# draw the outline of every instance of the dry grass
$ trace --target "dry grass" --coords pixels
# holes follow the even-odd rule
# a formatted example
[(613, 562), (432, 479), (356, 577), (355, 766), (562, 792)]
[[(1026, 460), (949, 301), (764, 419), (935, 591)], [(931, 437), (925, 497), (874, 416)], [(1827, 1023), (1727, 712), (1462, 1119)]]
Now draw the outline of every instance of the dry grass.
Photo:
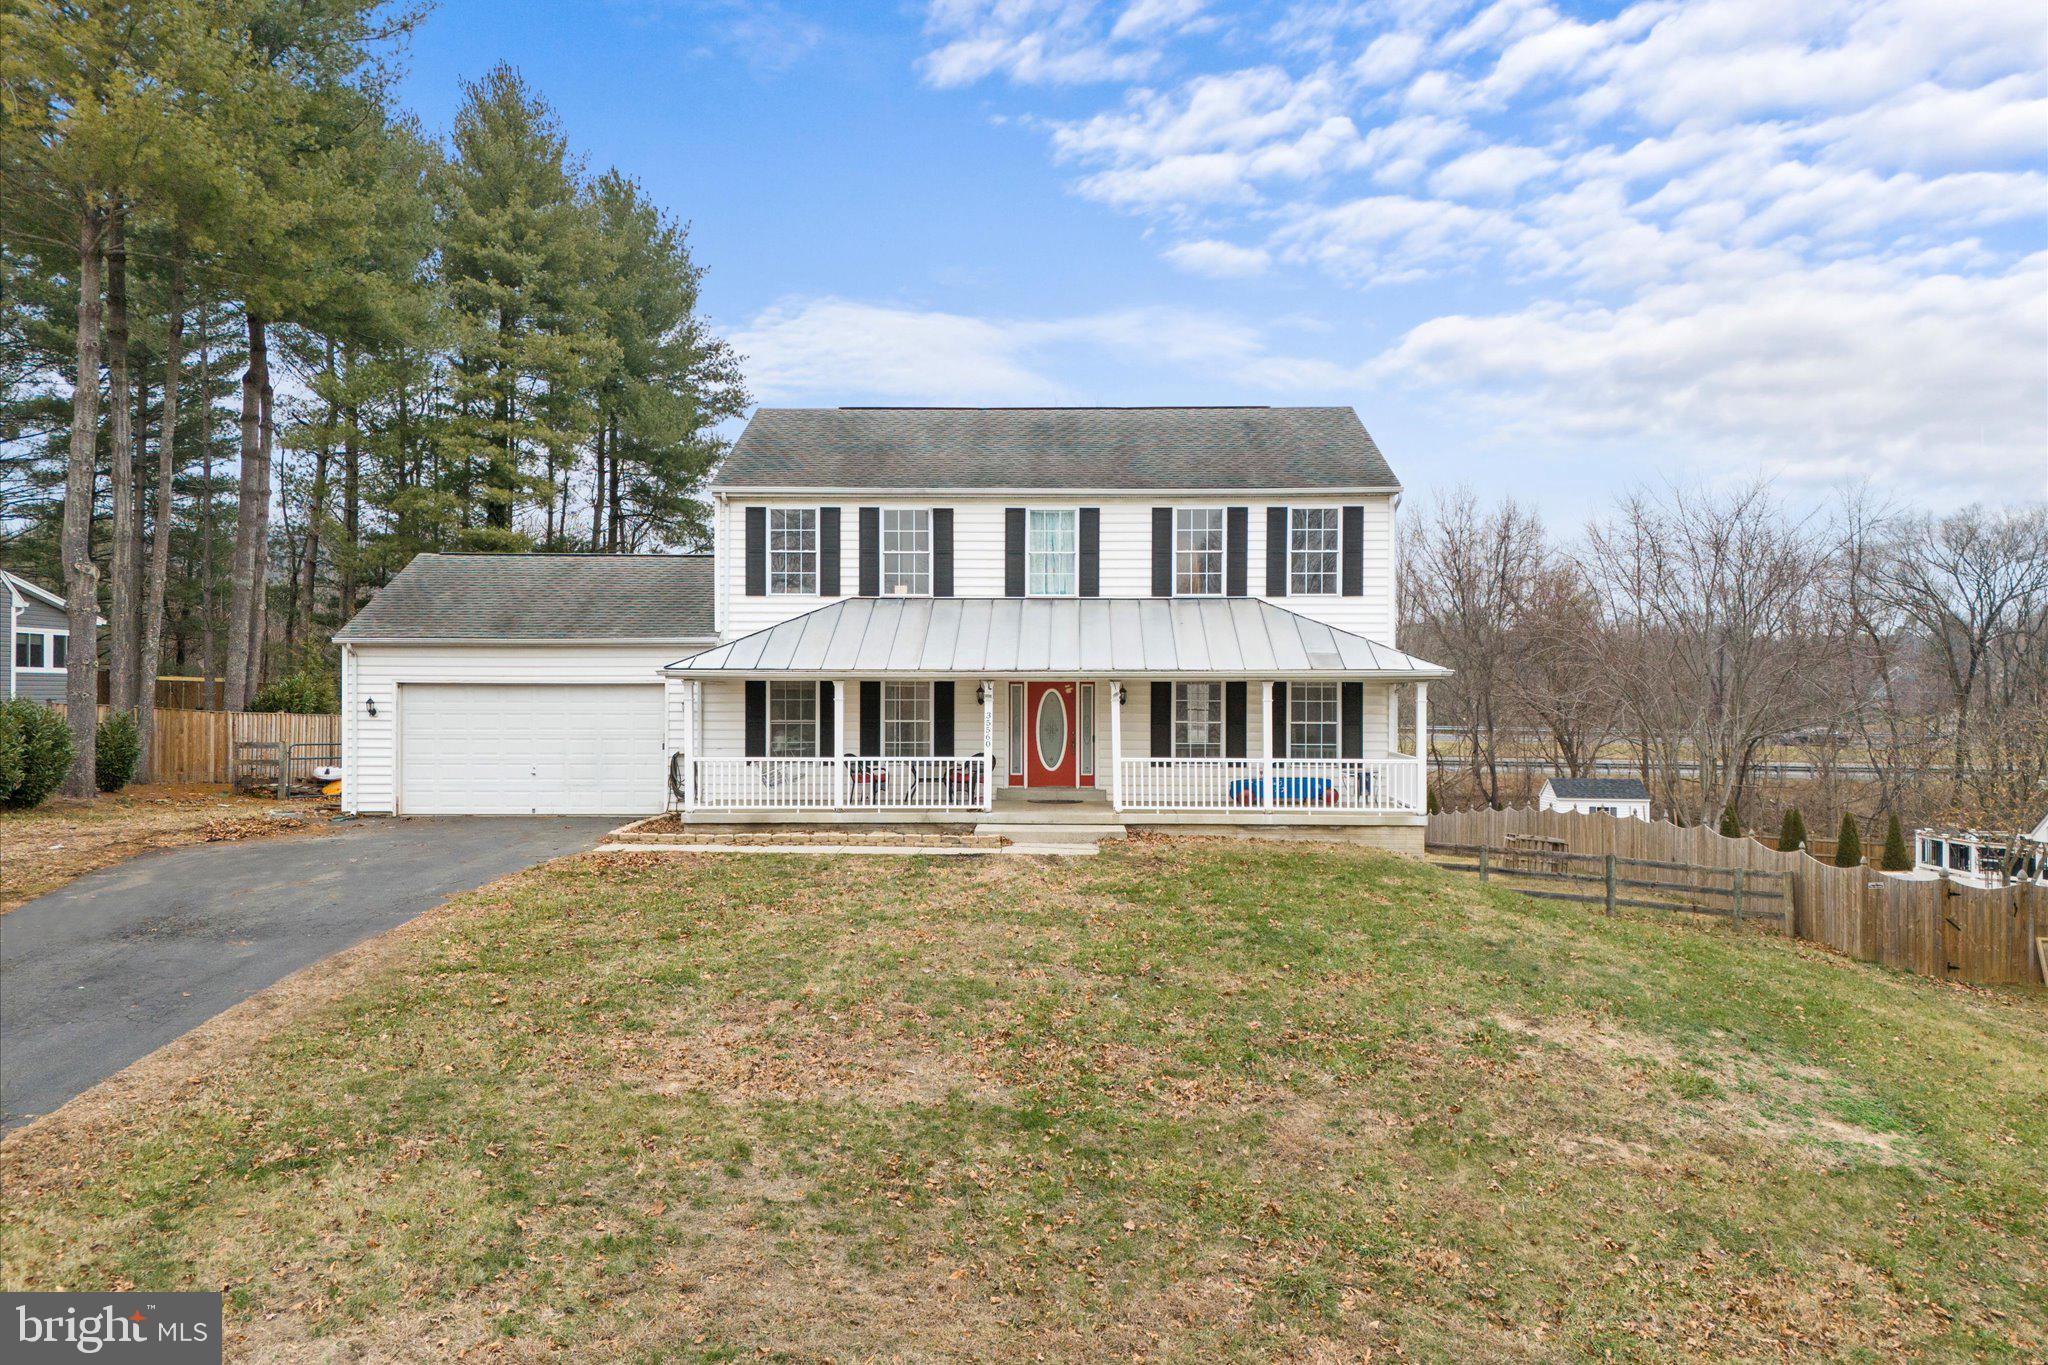
[(90, 872), (122, 862), (143, 852), (186, 844), (244, 839), (317, 827), (314, 808), (305, 803), (283, 804), (213, 786), (173, 784), (134, 784), (115, 794), (102, 794), (90, 803), (54, 796), (32, 811), (0, 811), (0, 913), (4, 913)]
[(261, 1359), (1234, 1359), (2010, 1356), (2048, 1353), (2041, 1153), (2048, 1140), (2048, 1018), (2037, 998), (1922, 983), (1729, 930), (1539, 904), (1416, 864), (1355, 850), (1142, 839), (1087, 861), (578, 858), (492, 885), (263, 997), (0, 1145), (4, 1286), (226, 1286), (233, 1354)]

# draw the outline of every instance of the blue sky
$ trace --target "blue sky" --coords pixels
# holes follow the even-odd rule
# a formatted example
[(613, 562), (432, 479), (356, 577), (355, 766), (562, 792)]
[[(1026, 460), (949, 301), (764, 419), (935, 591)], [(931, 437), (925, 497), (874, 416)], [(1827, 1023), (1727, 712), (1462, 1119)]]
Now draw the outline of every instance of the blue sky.
[(547, 97), (594, 170), (615, 164), (692, 225), (709, 314), (744, 353), (755, 397), (764, 403), (1338, 403), (1356, 407), (1411, 490), (1512, 490), (1565, 523), (1631, 484), (1773, 477), (1796, 498), (1865, 478), (1892, 501), (1936, 507), (2048, 494), (2048, 9), (2035, 0), (1724, 0), (1556, 7), (1537, 0), (1229, 5), (1193, 0), (934, 0), (926, 6), (612, 0), (510, 5), (444, 0), (411, 44), (403, 98), (435, 130), (445, 130), (464, 81), (509, 60)]

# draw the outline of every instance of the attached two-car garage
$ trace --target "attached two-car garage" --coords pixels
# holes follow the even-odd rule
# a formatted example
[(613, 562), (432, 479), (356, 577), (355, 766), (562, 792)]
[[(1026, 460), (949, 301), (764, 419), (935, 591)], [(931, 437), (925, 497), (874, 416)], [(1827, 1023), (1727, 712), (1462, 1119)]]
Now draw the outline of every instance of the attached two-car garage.
[(664, 808), (663, 693), (662, 685), (462, 684), (401, 684), (397, 692), (400, 727), (398, 812), (407, 815), (494, 814), (644, 814)]
[(646, 815), (667, 807), (668, 756), (677, 746), (680, 705), (672, 705), (662, 669), (714, 643), (713, 583), (709, 556), (519, 555), (423, 555), (417, 557), (336, 636), (343, 649), (343, 805), (351, 813), (412, 815)]

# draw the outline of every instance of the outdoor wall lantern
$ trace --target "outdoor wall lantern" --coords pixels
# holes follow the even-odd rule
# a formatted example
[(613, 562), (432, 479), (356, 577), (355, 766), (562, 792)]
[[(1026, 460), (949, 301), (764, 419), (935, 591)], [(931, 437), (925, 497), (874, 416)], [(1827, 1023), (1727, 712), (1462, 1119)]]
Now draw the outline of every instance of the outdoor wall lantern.
[(977, 704), (986, 705), (988, 701), (990, 689), (988, 683), (984, 682), (977, 685), (976, 700)]
[(377, 705), (374, 698), (365, 698), (366, 709), (369, 716), (374, 717), (378, 714)]
[(1127, 688), (1119, 683), (1116, 689), (1116, 702), (1119, 707), (1123, 706), (1127, 701)]

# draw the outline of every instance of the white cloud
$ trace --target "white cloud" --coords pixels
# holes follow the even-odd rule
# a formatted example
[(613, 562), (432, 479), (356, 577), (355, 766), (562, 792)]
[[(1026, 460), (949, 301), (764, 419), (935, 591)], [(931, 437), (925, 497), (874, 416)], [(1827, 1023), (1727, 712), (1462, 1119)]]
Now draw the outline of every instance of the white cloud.
[(1218, 279), (1246, 278), (1264, 274), (1270, 264), (1270, 253), (1262, 248), (1250, 248), (1215, 239), (1179, 242), (1162, 252), (1166, 259), (1175, 266), (1190, 273)]
[(995, 74), (1021, 85), (1061, 85), (1141, 78), (1159, 59), (1156, 47), (1127, 40), (1153, 37), (1173, 23), (1165, 11), (1186, 7), (1140, 0), (1132, 9), (1151, 9), (1131, 26), (1109, 20), (1104, 7), (1081, 0), (936, 0), (928, 9), (927, 28), (940, 42), (924, 59), (925, 78), (938, 87), (961, 86)]
[(1283, 392), (1398, 380), (1406, 392), (1438, 388), (1468, 409), (1496, 402), (1500, 426), (1534, 413), (1554, 432), (1639, 439), (1662, 447), (1746, 451), (1810, 473), (1847, 467), (1900, 480), (1951, 467), (1979, 493), (2021, 471), (2038, 491), (2048, 397), (2042, 206), (2048, 202), (2048, 13), (2037, 0), (1637, 0), (1602, 19), (1575, 18), (1552, 0), (1297, 0), (1270, 29), (1229, 28), (1230, 70), (1209, 70), (1219, 45), (1187, 43), (1185, 7), (1165, 0), (1102, 8), (1050, 0), (944, 0), (935, 8), (979, 17), (935, 32), (992, 31), (1134, 69), (1076, 114), (1071, 101), (1037, 119), (1080, 194), (1172, 229), (1164, 259), (1193, 276), (1235, 280), (1307, 272), (1400, 299), (1402, 340), (1379, 356), (1208, 352), (1236, 382)]
[(975, 404), (1049, 402), (1061, 397), (1061, 385), (1026, 363), (1026, 347), (1012, 329), (994, 322), (958, 314), (885, 306), (831, 297), (777, 303), (732, 337), (733, 346), (745, 359), (750, 386), (763, 402), (844, 401), (850, 396), (886, 401)]

